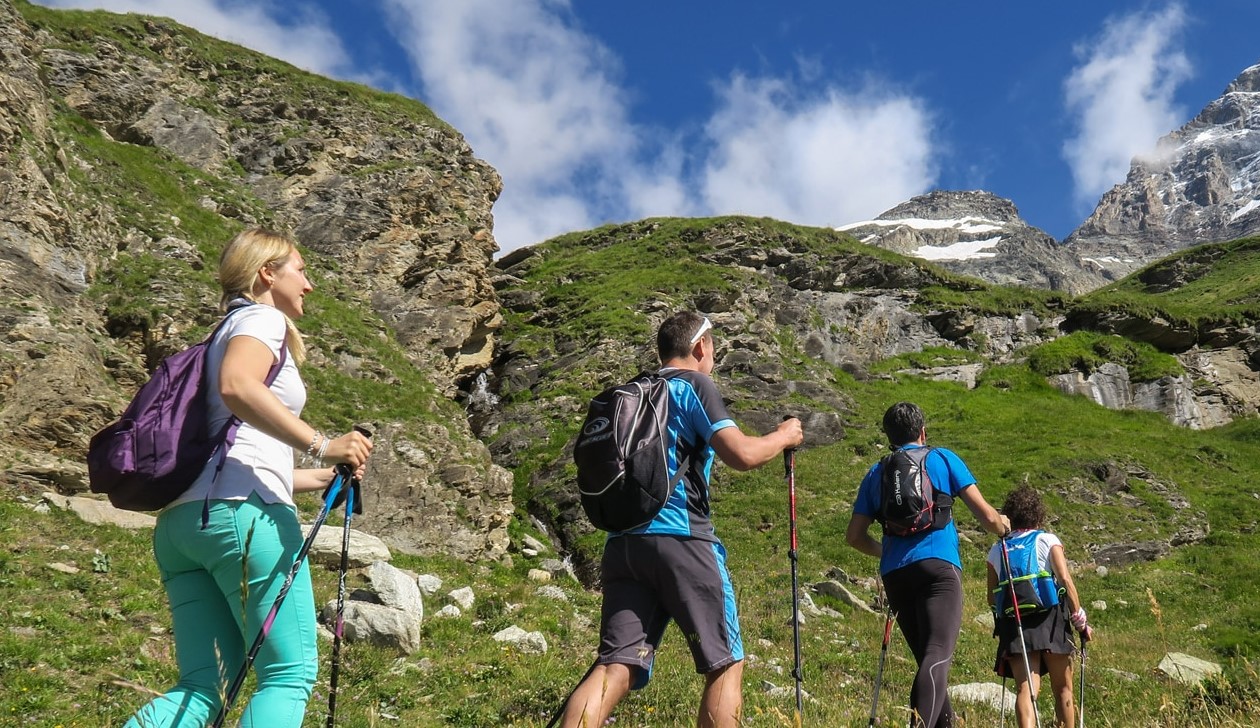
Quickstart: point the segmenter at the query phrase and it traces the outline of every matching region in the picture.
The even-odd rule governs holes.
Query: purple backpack
[[[227,451],[234,443],[241,420],[233,415],[218,433],[209,433],[205,365],[211,341],[232,314],[245,306],[230,310],[207,339],[163,360],[149,381],[141,387],[119,419],[96,433],[90,440],[87,456],[90,491],[107,495],[116,508],[135,511],[151,511],[163,508],[188,489],[217,451],[221,467]],[[285,363],[287,347],[281,346],[279,359],[271,368],[264,382],[270,387]]]

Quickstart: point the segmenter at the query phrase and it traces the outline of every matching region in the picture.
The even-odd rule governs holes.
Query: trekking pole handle
[[[335,466],[335,470],[347,478],[353,478],[353,471],[348,463],[340,463]],[[364,426],[360,425],[354,425],[352,430],[360,434],[369,439],[373,438],[373,432]]]
[[[348,463],[339,463],[334,466],[335,478],[323,492],[321,498],[324,502],[334,508],[339,506],[344,502],[353,509],[359,509],[356,511],[362,513],[362,506],[359,498],[354,498],[348,491],[355,490],[354,495],[358,495],[359,479],[354,476],[354,468]],[[352,430],[370,439],[374,434],[367,428],[360,425],[355,425]]]
[[[795,446],[783,449],[784,456],[785,478],[792,478],[794,467],[794,459],[796,450]],[[782,419],[785,422],[796,417],[792,415],[784,415]]]

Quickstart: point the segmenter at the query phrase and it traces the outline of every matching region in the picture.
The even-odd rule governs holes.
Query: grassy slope
[[[1167,649],[1220,659],[1223,652],[1253,653],[1258,587],[1245,568],[1260,544],[1253,532],[1260,510],[1251,497],[1231,502],[1211,491],[1221,477],[1254,479],[1260,458],[1260,432],[1253,421],[1206,433],[1177,430],[1154,415],[1109,412],[1024,379],[1009,387],[986,385],[971,393],[947,384],[912,381],[849,384],[860,406],[855,422],[873,424],[885,402],[906,397],[921,402],[930,414],[930,437],[963,453],[992,501],[1026,477],[1046,488],[1071,559],[1083,558],[1082,544],[1159,531],[1167,509],[1152,497],[1150,511],[1088,506],[1054,492],[1061,474],[1080,462],[1116,458],[1140,462],[1162,477],[1182,484],[1187,497],[1213,522],[1213,537],[1157,563],[1113,570],[1104,578],[1085,572],[1077,580],[1085,600],[1106,600],[1109,609],[1093,614],[1100,635],[1090,654],[1091,725],[1198,725],[1186,706],[1190,692],[1161,682],[1151,670]],[[10,629],[0,635],[0,716],[30,716],[36,725],[115,725],[141,697],[116,679],[159,688],[174,676],[168,638],[159,631],[169,624],[145,535],[87,526],[64,514],[31,515],[6,496],[0,503],[0,592],[10,608]],[[346,652],[341,684],[341,726],[373,726],[373,711],[399,716],[403,725],[536,725],[582,671],[593,644],[597,606],[597,597],[566,583],[572,606],[537,597],[526,578],[527,560],[518,558],[513,568],[399,558],[398,565],[441,575],[450,587],[473,584],[479,599],[473,616],[425,623],[424,649],[406,659],[355,644]],[[767,666],[791,667],[791,643],[786,498],[780,469],[774,465],[746,475],[720,470],[714,508],[719,528],[730,550],[748,649],[760,659],[747,670],[750,725],[787,725],[788,701],[769,698],[756,689],[762,679],[788,686],[791,679]],[[879,437],[872,425],[842,443],[799,455],[797,480],[802,581],[814,582],[834,565],[858,576],[874,574],[875,563],[842,545],[851,495]],[[811,724],[852,726],[865,716],[878,645],[879,619],[830,602],[845,618],[812,618],[803,629],[807,687],[818,700],[810,705]],[[629,725],[671,725],[688,723],[698,686],[679,634],[669,632],[652,688],[625,703],[618,720]],[[966,514],[959,519],[976,543],[964,545],[966,608],[953,682],[991,680],[992,640],[970,620],[983,612],[982,540]],[[552,650],[540,659],[503,650],[489,636],[512,623],[545,632]],[[898,638],[885,678],[884,715],[896,717],[912,672],[908,652]],[[317,594],[322,601],[336,593],[332,573],[317,569]],[[47,568],[50,561],[77,563],[85,572],[66,576]],[[307,725],[319,725],[326,683],[321,685]],[[96,549],[110,556],[109,572],[91,572]],[[990,711],[964,706],[967,717],[989,722]],[[1138,674],[1133,684],[1107,668]]]
[[[1083,311],[1124,311],[1142,318],[1161,317],[1171,322],[1189,324],[1203,330],[1224,324],[1248,324],[1260,317],[1260,238],[1247,238],[1220,244],[1198,246],[1181,251],[1085,297],[1075,306]],[[1183,285],[1170,289],[1167,282],[1175,276],[1185,281]]]

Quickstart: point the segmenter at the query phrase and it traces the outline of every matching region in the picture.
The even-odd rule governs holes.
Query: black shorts
[[[1020,631],[1014,617],[1004,617],[997,622],[998,646],[994,670],[1000,677],[1011,677],[1006,663],[1008,659],[1022,660],[1022,646],[1026,646],[1029,654],[1046,651],[1056,654],[1071,655],[1076,651],[1073,633],[1064,605],[1060,604],[1048,611],[1021,615],[1023,630],[1023,642],[1021,646]],[[1040,674],[1047,674],[1049,669],[1047,662],[1042,660]]]
[[[726,551],[719,542],[664,535],[622,535],[607,540],[602,561],[603,601],[598,664],[620,663],[640,668],[632,689],[642,689],[649,680],[655,651],[671,618],[677,622],[691,649],[697,672],[705,674],[744,659],[744,654],[733,589],[726,566]]]

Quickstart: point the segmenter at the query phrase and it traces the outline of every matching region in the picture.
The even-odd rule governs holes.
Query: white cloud
[[[620,63],[601,43],[577,27],[564,0],[521,0],[508,4],[493,1],[385,0],[397,40],[407,49],[426,90],[426,102],[467,136],[475,151],[503,174],[505,189],[495,208],[496,240],[506,250],[573,229],[646,216],[744,213],[773,216],[799,223],[825,225],[873,215],[927,189],[935,178],[928,114],[916,99],[889,93],[844,94],[830,89],[812,98],[801,98],[788,80],[734,78],[718,90],[718,104],[699,144],[689,144],[682,131],[663,132],[631,122],[630,94],[620,81]]]
[[[349,57],[341,41],[322,14],[312,8],[289,3],[282,6],[246,0],[35,0],[41,5],[58,8],[101,9],[119,13],[135,13],[167,17],[201,32],[257,51],[315,73],[342,78],[353,78],[357,76],[349,67]]]
[[[1065,142],[1062,152],[1071,167],[1077,203],[1090,204],[1114,185],[1124,180],[1134,156],[1153,150],[1159,138],[1186,122],[1185,111],[1173,101],[1176,88],[1191,77],[1194,69],[1180,46],[1180,35],[1188,20],[1181,4],[1169,4],[1161,10],[1135,13],[1110,19],[1098,37],[1076,49],[1083,62],[1074,69],[1064,84],[1067,106],[1078,127],[1077,134]]]
[[[782,79],[749,79],[737,74],[719,93],[722,103],[706,128],[714,149],[703,168],[702,191],[705,207],[715,214],[742,213],[769,216],[803,224],[834,225],[871,217],[930,188],[937,175],[930,115],[922,102],[912,97],[878,89],[848,94],[834,89],[804,99]]]
[[[406,49],[425,88],[425,101],[467,137],[477,154],[497,169],[504,178],[504,192],[495,206],[496,238],[503,249],[509,249],[659,205],[674,213],[683,206],[676,168],[643,159],[644,132],[629,121],[625,90],[619,83],[620,63],[602,44],[574,25],[567,3],[559,0],[500,2],[493,0],[385,0],[397,41]]]
[[[715,108],[703,129],[655,129],[632,120],[633,91],[623,82],[620,60],[578,24],[567,0],[378,0],[390,21],[388,30],[407,54],[423,89],[423,100],[466,137],[476,153],[501,172],[505,188],[494,208],[496,238],[504,251],[570,231],[650,216],[748,213],[806,224],[829,225],[870,217],[929,188],[936,176],[930,118],[921,101],[903,94],[875,91],[844,93],[826,86],[825,67],[800,60],[800,79],[733,77],[716,85]],[[96,8],[161,15],[316,72],[407,92],[378,69],[356,68],[334,26],[308,2],[225,0],[39,0],[50,6]],[[824,90],[803,93],[802,85]]]

